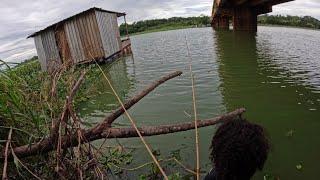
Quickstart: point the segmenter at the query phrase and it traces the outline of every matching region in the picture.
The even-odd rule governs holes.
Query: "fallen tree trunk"
[[[84,137],[80,143],[87,143],[96,140],[106,138],[124,138],[137,137],[138,135],[134,128],[106,128],[100,133],[95,133],[89,130],[85,132],[83,130],[83,135]],[[143,136],[153,136],[157,135],[174,133],[184,131],[190,130],[195,128],[194,122],[187,122],[189,123],[184,123],[172,125],[164,125],[156,126],[144,127],[138,128]],[[50,137],[42,141],[32,145],[27,145],[14,148],[13,150],[16,156],[21,158],[30,156],[42,153],[46,153],[55,149],[54,144],[50,144]],[[226,114],[217,117],[212,119],[202,120],[197,121],[198,128],[206,127],[209,126],[214,125],[223,121],[232,120],[240,116],[245,112],[245,108],[241,108]],[[77,133],[70,136],[62,136],[62,143],[61,148],[63,149],[73,147],[79,145]],[[1,157],[0,161],[3,161],[3,158]]]
[[[186,122],[188,123],[183,123],[171,125],[148,126],[144,127],[138,128],[142,135],[145,136],[151,136],[167,134],[185,131],[191,130],[195,128],[195,123],[193,122]],[[225,121],[233,120],[238,117],[236,116],[240,116],[246,111],[243,107],[232,112],[219,116],[215,118],[203,120],[198,120],[197,123],[197,127],[200,128],[210,126]],[[138,137],[138,135],[134,128],[109,128],[101,135],[105,138],[127,138]]]

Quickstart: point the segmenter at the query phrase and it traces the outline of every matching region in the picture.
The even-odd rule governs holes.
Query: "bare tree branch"
[[[89,132],[85,132],[83,136],[87,139],[82,139],[80,143],[85,143],[104,138],[125,138],[136,137],[138,136],[136,132],[133,128],[106,128],[102,133],[96,134]],[[184,123],[172,125],[165,125],[146,127],[139,128],[143,136],[153,136],[157,135],[173,133],[190,130],[195,128],[195,124],[192,122],[187,122],[189,123]],[[38,153],[45,153],[54,150],[54,145],[50,143],[50,139],[45,139],[42,141],[37,143],[30,146],[28,145],[17,147],[13,149],[17,157],[26,157],[34,155]],[[221,122],[225,121],[232,120],[240,116],[246,111],[243,107],[232,112],[225,114],[212,119],[202,120],[197,121],[198,128],[214,125]],[[63,149],[76,146],[79,144],[77,136],[77,133],[68,136],[63,136],[61,142],[62,140],[61,148]],[[4,158],[0,157],[0,162],[2,162]],[[89,134],[91,136],[85,136]]]
[[[139,130],[143,136],[152,136],[180,132],[195,129],[195,123],[193,122],[186,122],[188,123],[183,123],[171,125],[170,125],[148,126],[139,128]],[[233,120],[239,116],[241,116],[245,111],[244,107],[239,109],[236,109],[235,111],[219,116],[215,118],[203,120],[198,120],[197,123],[197,127],[200,128],[210,126],[225,121]],[[135,130],[134,128],[109,128],[102,134],[103,138],[125,138],[138,137],[138,135]]]
[[[30,145],[26,145],[14,148],[15,154],[19,157],[26,157],[34,155],[51,151],[54,149],[57,130],[61,121],[65,117],[63,115],[68,108],[64,108],[64,111],[61,117],[54,125],[51,132],[51,136],[45,138],[40,141]],[[109,115],[100,123],[96,126],[90,129],[86,130],[81,130],[81,134],[83,135],[83,139],[81,143],[89,142],[93,140],[100,139],[103,137],[102,135],[105,130],[111,127],[111,123],[125,112],[123,108],[119,107],[114,112]],[[130,108],[157,87],[167,81],[173,78],[181,75],[183,73],[180,71],[176,71],[162,77],[158,80],[152,83],[139,93],[132,98],[127,101],[124,105],[126,109]],[[66,148],[72,146],[74,142],[78,145],[77,134],[75,134],[70,136],[70,135],[62,137],[62,148]],[[66,106],[70,102],[75,94],[74,92],[78,89],[83,79],[84,74],[82,74],[77,82],[74,87],[66,101]],[[2,152],[0,159],[0,162],[2,162],[4,157]]]

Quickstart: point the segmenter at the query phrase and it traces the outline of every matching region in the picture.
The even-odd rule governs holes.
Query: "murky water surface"
[[[192,95],[186,44],[186,36],[190,48],[193,70],[195,74],[197,106],[200,119],[210,118],[240,107],[245,107],[247,111],[244,116],[249,120],[264,125],[268,131],[272,144],[272,150],[263,172],[257,173],[254,179],[262,179],[265,174],[277,176],[281,179],[317,179],[319,175],[320,147],[320,31],[278,27],[259,27],[257,35],[245,33],[236,33],[229,31],[215,32],[211,28],[191,29],[162,32],[140,35],[132,37],[133,57],[128,57],[115,62],[109,68],[109,76],[121,97],[130,97],[154,80],[171,71],[180,70],[184,72],[182,76],[169,81],[155,90],[132,108],[130,112],[139,125],[154,125],[167,124],[191,121],[189,114],[192,114]],[[193,166],[195,161],[194,140],[194,131],[173,134],[146,138],[153,148],[159,149],[163,156],[168,156],[173,150],[180,150],[183,163]],[[101,79],[101,84],[97,84],[105,91],[97,98],[84,105],[80,115],[87,121],[97,122],[117,104],[115,98],[110,94],[110,90]],[[200,130],[201,167],[205,170],[210,170],[209,151],[210,141],[215,131],[215,127],[208,127]],[[142,147],[136,151],[135,164],[151,161],[138,138],[121,140],[126,146]],[[129,121],[124,116],[115,121],[121,126],[129,125]]]

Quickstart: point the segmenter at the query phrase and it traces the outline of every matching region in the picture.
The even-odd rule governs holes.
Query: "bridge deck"
[[[294,0],[214,0],[214,3],[212,13],[212,26],[216,28],[223,29],[229,29],[229,21],[232,17],[233,21],[234,30],[249,30],[256,31],[257,27],[257,16],[261,14],[272,12],[272,6],[283,3],[288,2]]]

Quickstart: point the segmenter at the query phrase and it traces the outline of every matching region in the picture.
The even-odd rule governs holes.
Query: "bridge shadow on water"
[[[313,92],[306,86],[291,78],[285,70],[272,64],[273,58],[273,52],[264,44],[260,44],[259,38],[259,33],[255,33],[224,31],[214,31],[216,46],[216,53],[218,53],[219,75],[222,83],[220,87],[224,103],[228,111],[232,110],[239,107],[245,107],[247,110],[245,117],[250,121],[256,122],[264,126],[267,130],[271,139],[272,150],[263,172],[256,175],[255,179],[262,179],[264,175],[278,177],[281,179],[313,179],[317,176],[318,162],[320,158],[319,152],[320,148],[319,133],[320,124],[319,119],[320,98],[319,94]]]

